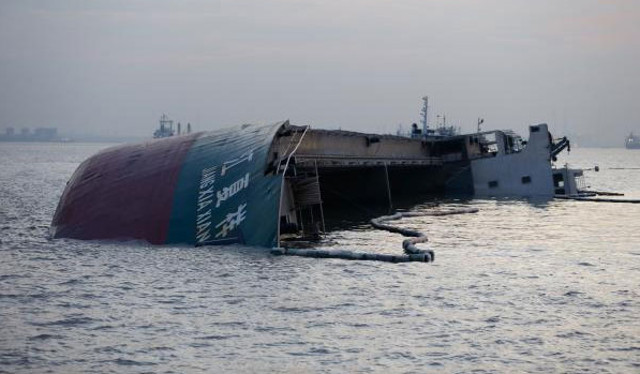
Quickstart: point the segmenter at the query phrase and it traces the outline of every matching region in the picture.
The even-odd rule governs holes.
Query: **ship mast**
[[[163,134],[166,131],[173,133],[173,121],[169,119],[169,118],[166,114],[162,114],[161,118],[160,119],[160,129]]]
[[[423,102],[423,107],[421,111],[421,118],[420,122],[422,125],[422,131],[423,135],[427,135],[428,127],[428,96],[426,96],[422,98]]]

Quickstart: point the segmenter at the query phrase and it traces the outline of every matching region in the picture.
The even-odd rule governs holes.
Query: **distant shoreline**
[[[71,138],[49,139],[12,139],[0,138],[0,143],[60,143],[64,144],[69,143],[124,143],[139,142],[147,140],[151,140],[153,138],[137,137],[128,137],[124,138],[114,137],[115,138],[107,137],[89,137],[85,138]]]

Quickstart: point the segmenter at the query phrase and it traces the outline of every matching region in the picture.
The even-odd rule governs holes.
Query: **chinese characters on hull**
[[[248,172],[243,176],[236,180],[216,190],[215,185],[217,181],[220,184],[224,183],[229,171],[235,167],[245,162],[249,163],[253,161],[253,149],[252,149],[233,159],[225,161],[220,168],[219,180],[216,179],[217,166],[206,168],[202,170],[198,198],[196,220],[196,244],[205,244],[211,240],[212,233],[211,232],[212,220],[215,210],[221,209],[225,209],[225,203],[241,191],[247,189],[250,181],[250,173]],[[229,239],[229,234],[237,230],[240,224],[245,220],[247,212],[247,201],[240,201],[237,206],[226,213],[223,219],[214,226],[216,230],[215,237],[218,240]]]

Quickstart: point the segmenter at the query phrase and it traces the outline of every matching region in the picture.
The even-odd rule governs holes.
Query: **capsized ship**
[[[55,238],[141,240],[156,244],[217,245],[235,243],[266,247],[278,246],[285,236],[307,237],[324,231],[324,215],[329,210],[357,204],[380,204],[392,207],[394,199],[404,196],[430,196],[451,193],[481,196],[544,196],[549,198],[572,185],[565,180],[571,175],[552,169],[552,159],[568,145],[568,140],[552,141],[546,123],[530,127],[529,139],[525,141],[512,132],[498,131],[484,132],[440,138],[428,137],[414,138],[333,130],[313,129],[308,126],[295,126],[286,121],[265,126],[246,125],[209,132],[187,134],[109,148],[89,158],[79,166],[65,188],[52,221],[51,232]]]

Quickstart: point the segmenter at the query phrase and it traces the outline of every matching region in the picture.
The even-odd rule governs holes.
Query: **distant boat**
[[[625,142],[625,147],[628,149],[640,149],[640,137],[636,136],[632,133],[630,133]]]
[[[406,136],[414,139],[418,139],[422,138],[430,140],[438,140],[460,135],[460,128],[451,125],[447,126],[446,115],[437,115],[437,118],[442,121],[435,128],[431,128],[428,123],[428,111],[429,107],[428,102],[428,95],[422,98],[423,102],[423,106],[420,113],[420,123],[423,127],[419,128],[417,123],[413,123],[409,132],[405,133],[402,129],[402,125],[401,124],[396,132],[397,136]],[[483,121],[479,117],[478,128]]]
[[[159,122],[160,124],[159,128],[154,132],[153,137],[156,138],[162,138],[174,136],[175,132],[173,128],[173,120],[170,120],[166,114],[163,114],[161,117]]]
[[[163,114],[159,121],[159,128],[154,131],[153,137],[157,139],[158,138],[164,138],[171,137],[175,135],[182,135],[181,125],[179,121],[177,124],[177,133],[174,127],[174,121],[170,119],[166,114]],[[187,122],[187,126],[185,134],[191,134],[191,124]]]

